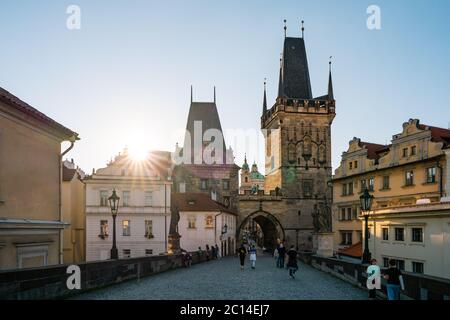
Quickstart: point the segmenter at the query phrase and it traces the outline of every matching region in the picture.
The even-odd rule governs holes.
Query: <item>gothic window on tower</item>
[[[311,138],[307,136],[304,138],[303,145],[303,149],[302,156],[306,159],[308,160],[311,157],[312,153],[312,147]]]
[[[288,161],[291,162],[295,162],[296,156],[296,147],[293,143],[289,143],[288,150]]]
[[[325,146],[321,145],[319,148],[319,162],[322,163],[326,162],[326,151]]]
[[[312,197],[313,189],[313,185],[312,180],[304,180],[303,183],[303,197],[307,198],[311,198]]]

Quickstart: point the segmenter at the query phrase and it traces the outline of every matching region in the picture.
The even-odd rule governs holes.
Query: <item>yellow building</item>
[[[85,185],[82,181],[84,174],[81,170],[75,167],[72,162],[65,161],[63,166],[62,189],[62,214],[64,222],[70,224],[64,231],[64,246],[63,250],[64,254],[64,263],[76,263],[86,261],[85,234],[86,227],[85,202]]]
[[[5,90],[0,87],[0,269],[22,268],[58,264],[63,262],[63,229],[65,225],[61,215],[61,186],[62,162],[61,145],[62,141],[70,141],[72,147],[78,135],[51,119]]]
[[[450,190],[447,177],[448,160],[446,156],[450,142],[450,130],[420,124],[419,120],[411,118],[408,122],[404,123],[402,132],[393,136],[390,145],[382,145],[364,142],[357,138],[350,141],[348,150],[342,154],[340,166],[336,169],[333,178],[333,230],[335,234],[334,244],[335,250],[343,249],[362,240],[362,224],[359,218],[359,197],[366,186],[374,197],[373,209],[415,205],[417,203],[434,203],[439,202],[441,197],[446,196],[446,190]]]

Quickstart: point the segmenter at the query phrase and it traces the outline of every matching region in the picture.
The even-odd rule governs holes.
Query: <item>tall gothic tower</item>
[[[312,95],[304,38],[285,37],[282,57],[280,61],[280,69],[278,89],[278,96],[273,106],[268,110],[266,103],[266,92],[264,92],[263,112],[261,118],[261,127],[266,138],[266,150],[265,169],[266,173],[265,190],[274,190],[278,187],[283,197],[309,201],[319,199],[331,199],[331,193],[327,185],[332,173],[331,160],[331,125],[335,115],[335,101],[333,95],[331,72],[331,61],[329,75],[328,94],[315,98]]]

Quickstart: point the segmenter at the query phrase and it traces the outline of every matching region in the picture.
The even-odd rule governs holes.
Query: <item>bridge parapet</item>
[[[54,299],[69,297],[69,296],[119,283],[128,280],[135,279],[182,267],[182,255],[161,255],[157,256],[141,257],[123,259],[78,263],[81,275],[81,289],[74,289],[70,290],[67,286],[67,279],[72,275],[66,271],[69,265],[60,265],[35,268],[0,271],[0,299],[7,300]],[[206,255],[200,255],[196,252],[192,252],[192,264],[206,261]]]

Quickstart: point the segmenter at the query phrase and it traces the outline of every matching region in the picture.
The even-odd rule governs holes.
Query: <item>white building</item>
[[[379,209],[370,214],[369,223],[370,232],[369,249],[373,257],[377,259],[380,265],[387,266],[389,259],[397,260],[397,266],[402,270],[450,279],[450,202],[437,203],[423,204],[391,208]]]
[[[133,159],[126,150],[114,158],[106,168],[99,169],[84,180],[86,187],[86,260],[89,261],[109,259],[113,236],[112,229],[113,221],[108,199],[114,189],[120,198],[118,214],[116,220],[116,240],[119,258],[136,257],[150,255],[157,255],[167,251],[167,238],[171,215],[170,206],[171,183],[170,152],[156,151],[150,152],[146,159],[138,161]]]
[[[181,248],[190,251],[197,251],[199,246],[204,251],[207,244],[210,247],[218,244],[221,256],[234,254],[236,247],[236,232],[237,214],[221,204],[211,199],[211,197],[203,193],[174,193],[172,196],[172,204],[173,208],[178,210],[180,217],[178,224],[178,231],[181,236],[180,243]]]

